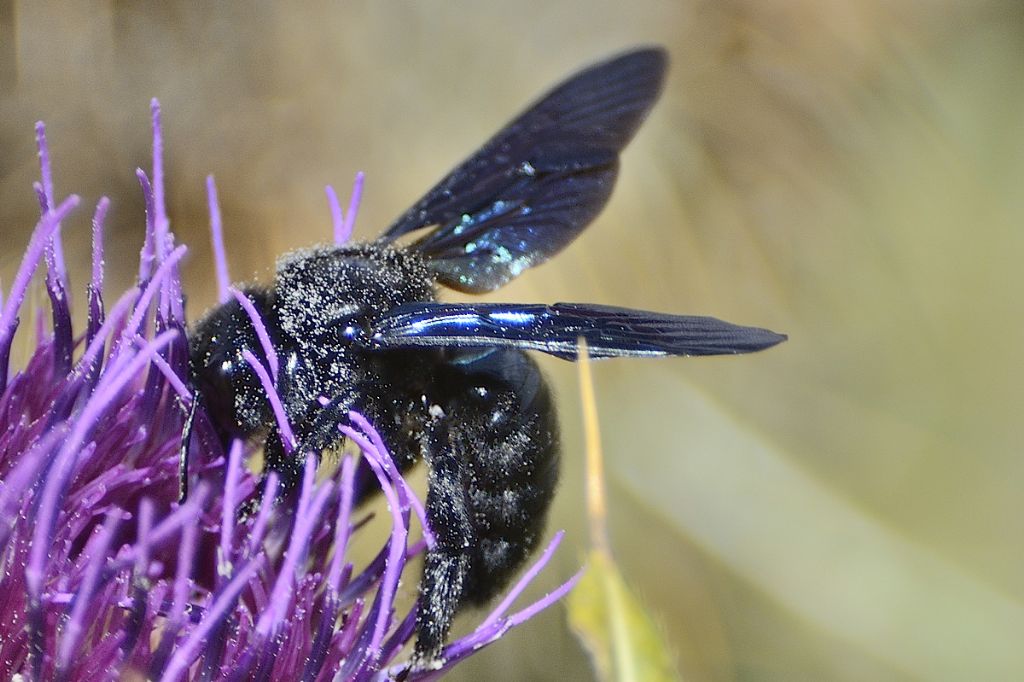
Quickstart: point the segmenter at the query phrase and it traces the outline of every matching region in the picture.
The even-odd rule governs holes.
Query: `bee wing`
[[[435,347],[458,348],[485,348],[502,347],[539,351],[572,361],[578,357],[578,339],[584,338],[592,358],[674,355],[714,355],[748,353],[765,349],[786,340],[786,336],[763,329],[736,325],[710,317],[673,315],[594,304],[557,303],[553,304],[457,303],[418,302],[400,305],[375,322],[365,341],[370,348],[381,349]]]
[[[458,290],[475,293],[496,289],[523,271],[546,260],[570,243],[601,210],[611,193],[617,173],[619,153],[631,139],[661,91],[667,63],[665,51],[654,47],[632,51],[584,70],[562,83],[517,117],[424,195],[381,236],[387,242],[426,226],[438,226],[410,246],[426,257],[439,282]]]

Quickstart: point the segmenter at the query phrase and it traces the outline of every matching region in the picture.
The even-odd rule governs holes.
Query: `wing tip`
[[[643,74],[643,80],[653,85],[648,96],[652,105],[662,91],[669,66],[670,59],[668,50],[663,46],[655,44],[647,44],[632,47],[595,64],[581,73],[600,70],[619,71],[626,71]]]
[[[780,344],[788,340],[788,335],[761,328],[749,327],[744,327],[744,343],[742,347],[737,349],[736,353],[747,353],[765,350]]]
[[[639,65],[645,63],[653,70],[667,70],[669,59],[669,52],[664,46],[653,43],[633,46],[625,49],[603,60],[604,65],[617,62],[634,61]]]

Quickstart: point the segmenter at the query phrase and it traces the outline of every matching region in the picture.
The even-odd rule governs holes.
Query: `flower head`
[[[519,613],[508,614],[513,601],[550,558],[561,537],[557,535],[534,566],[472,633],[446,646],[444,668],[413,670],[400,659],[415,630],[416,607],[401,608],[395,596],[410,561],[432,541],[421,504],[394,466],[382,438],[362,416],[353,412],[343,434],[356,444],[388,502],[392,530],[376,557],[358,569],[345,553],[359,524],[353,521],[357,459],[344,455],[335,476],[317,482],[315,457],[306,457],[302,486],[294,509],[276,503],[274,474],[258,493],[258,476],[242,465],[250,446],[236,441],[226,454],[218,444],[195,439],[193,463],[206,475],[184,503],[178,504],[179,447],[183,423],[193,399],[189,380],[185,314],[178,266],[187,248],[175,246],[163,200],[162,143],[158,104],[153,102],[153,174],[137,171],[147,206],[146,235],[140,258],[138,284],[108,307],[103,285],[103,224],[109,201],[101,198],[93,220],[93,267],[87,289],[88,316],[84,331],[72,330],[69,284],[60,243],[60,223],[80,202],[75,196],[56,202],[44,127],[37,128],[42,177],[36,188],[42,214],[0,315],[0,679],[23,673],[34,679],[143,678],[152,679],[432,679],[561,597],[576,578]],[[49,330],[38,313],[36,346],[24,366],[10,373],[11,350],[33,273],[45,261],[51,321]],[[210,179],[210,204],[221,299],[230,296],[214,186]],[[329,189],[337,242],[346,240],[357,210],[360,175],[346,216]],[[269,367],[249,357],[272,401],[276,400],[273,353],[265,351]],[[240,519],[240,505],[254,496],[253,513]],[[410,540],[414,518],[423,530],[423,540]],[[281,434],[288,434],[288,422],[280,411]]]

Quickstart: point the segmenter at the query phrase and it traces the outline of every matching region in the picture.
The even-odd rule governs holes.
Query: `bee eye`
[[[330,327],[328,332],[334,339],[347,343],[364,344],[369,335],[367,328],[369,321],[362,316],[352,316],[341,319],[337,319],[334,324]]]

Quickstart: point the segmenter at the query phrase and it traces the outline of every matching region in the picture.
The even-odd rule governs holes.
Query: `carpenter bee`
[[[578,72],[528,108],[443,179],[371,243],[297,250],[279,259],[274,284],[243,291],[263,319],[280,364],[275,384],[298,442],[293,452],[316,453],[338,444],[350,409],[363,413],[383,435],[400,471],[425,458],[429,467],[426,512],[437,543],[427,552],[420,589],[415,657],[420,666],[438,662],[455,612],[464,605],[484,603],[505,585],[538,542],[558,478],[560,451],[553,398],[529,350],[575,361],[579,338],[585,339],[591,357],[736,354],[757,351],[780,343],[786,336],[705,317],[681,316],[589,304],[438,303],[437,284],[469,294],[492,291],[562,250],[595,218],[611,195],[621,153],[661,92],[667,60],[664,50],[648,47],[623,54]],[[263,387],[242,353],[247,350],[264,362],[268,361],[251,319],[236,301],[211,310],[190,335],[192,381],[216,430],[225,443],[234,438],[263,437],[266,467],[279,473],[285,490],[300,478],[300,458],[285,450]],[[421,237],[402,247],[395,240],[426,228]],[[183,448],[183,493],[187,479],[187,434]]]

